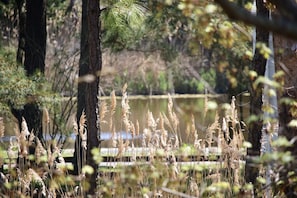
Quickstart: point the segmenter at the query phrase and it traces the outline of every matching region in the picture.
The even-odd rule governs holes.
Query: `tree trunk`
[[[91,151],[99,146],[100,127],[99,110],[99,99],[98,101],[99,93],[99,77],[102,65],[100,39],[100,0],[88,0],[88,15],[87,19],[88,23],[88,33],[89,55],[89,64],[88,71],[89,69],[89,74],[94,76],[96,78],[92,82],[87,84],[86,89],[86,109],[87,127],[88,131],[87,136],[87,164],[94,168],[94,173],[88,176],[90,184],[90,188],[88,194],[94,195],[96,190],[97,182],[98,164],[93,159]]]
[[[28,76],[29,76],[39,71],[44,74],[45,66],[46,42],[46,21],[45,4],[45,0],[37,0],[39,1],[31,0],[26,0],[26,11],[27,9],[26,18],[26,32],[25,39],[26,37],[25,48],[25,59],[24,66]]]
[[[94,169],[94,173],[86,176],[90,185],[87,194],[91,195],[95,195],[97,184],[98,164],[93,159],[91,152],[93,148],[98,148],[99,146],[100,127],[99,122],[99,101],[98,97],[99,93],[99,88],[100,74],[102,63],[101,56],[100,23],[100,9],[99,5],[100,1],[96,0],[82,0],[82,18],[81,41],[81,49],[79,69],[79,73],[80,81],[78,87],[78,96],[77,119],[78,121],[83,111],[86,113],[87,125],[87,144],[86,163]],[[80,137],[77,137],[75,151],[75,172],[79,174],[80,170],[79,169],[83,166],[82,159],[82,150]],[[94,78],[90,83],[83,80],[86,75],[94,77]]]
[[[245,178],[246,182],[250,182],[254,184],[259,173],[259,169],[253,165],[253,163],[250,159],[253,157],[260,155],[261,143],[261,134],[263,123],[262,116],[263,112],[262,111],[262,92],[263,86],[261,85],[254,89],[251,82],[249,87],[250,95],[250,114],[260,117],[257,120],[250,123],[249,128],[248,141],[252,144],[252,148],[249,148],[247,152],[248,157],[245,169]],[[265,76],[266,59],[260,54],[260,50],[256,48],[252,63],[252,68],[250,69],[257,72],[258,76]],[[268,47],[269,32],[263,30],[259,28],[256,28],[256,42],[260,42],[265,43]],[[257,15],[260,16],[269,18],[269,10],[265,6],[263,0],[256,0],[257,11]]]
[[[79,78],[81,78],[86,75],[88,74],[89,56],[88,34],[87,13],[87,0],[82,0],[82,19],[81,33],[80,50],[79,71]],[[86,101],[85,99],[87,82],[81,81],[78,84],[77,106],[77,121],[79,122],[81,116],[86,107]],[[77,135],[75,143],[74,163],[74,172],[77,176],[79,174],[82,167],[83,162],[82,161],[82,156],[83,154],[81,146],[81,139],[79,135]],[[78,126],[79,128],[79,124],[78,122]]]
[[[297,58],[296,56],[297,42],[280,36],[278,35],[274,35],[275,55],[276,53],[275,60],[277,70],[281,70],[285,72],[284,84],[284,88],[282,93],[280,93],[280,97],[282,98],[286,97],[296,101],[297,95],[297,87],[296,89],[297,79],[296,77],[297,73],[296,66]],[[279,136],[285,136],[289,141],[297,137],[297,127],[289,127],[288,125],[293,119],[297,120],[297,111],[296,106],[291,106],[291,104],[281,103],[279,106]],[[283,182],[283,189],[287,197],[297,197],[296,188],[296,182],[291,182],[288,176],[290,172],[295,174],[291,174],[290,173],[291,177],[296,177],[297,171],[296,169],[297,165],[296,159],[297,153],[297,141],[294,141],[293,146],[285,149],[291,152],[292,156],[294,156],[294,160],[286,165],[282,168],[280,174],[280,178]],[[282,53],[278,52],[282,51]]]
[[[24,46],[25,54],[24,67],[28,76],[30,76],[39,71],[39,72],[44,73],[45,65],[46,43],[46,14],[45,1],[41,0],[36,1],[30,0],[26,0],[26,16],[23,16],[20,11],[22,4],[22,0],[18,0],[19,18],[19,22],[22,23],[24,22],[24,18],[26,19],[25,26],[22,26],[25,24],[19,24],[20,31],[19,46],[19,51]],[[37,103],[35,96],[27,96],[27,102],[22,110],[14,109],[12,106],[12,112],[18,120],[20,126],[23,118],[24,117],[27,123],[29,131],[33,131],[36,136],[42,141],[42,113]],[[17,59],[18,62],[22,63],[22,57],[21,52],[18,52]],[[21,29],[25,27],[25,30]]]

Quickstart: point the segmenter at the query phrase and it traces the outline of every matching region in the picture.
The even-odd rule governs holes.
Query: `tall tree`
[[[263,84],[259,87],[253,88],[253,82],[251,82],[249,87],[250,97],[250,114],[258,117],[258,119],[250,123],[249,128],[248,141],[252,144],[252,148],[249,148],[247,152],[248,157],[252,157],[260,155],[262,131],[263,123],[261,116],[263,114],[262,109],[262,105],[263,103],[262,98],[262,94]],[[255,51],[252,63],[252,67],[251,70],[255,71],[260,76],[265,76],[266,59],[260,51],[262,49],[256,48]],[[245,169],[246,176],[245,174],[246,181],[254,184],[259,173],[259,170],[254,166],[252,162],[248,160]],[[269,32],[260,28],[256,28],[256,42],[265,43],[268,47]],[[257,13],[256,11],[257,16],[269,18],[269,10],[265,6],[263,0],[256,0]]]
[[[79,76],[81,80],[78,86],[78,105],[77,116],[78,120],[84,110],[86,115],[87,136],[87,140],[86,163],[93,168],[94,172],[93,174],[88,175],[88,180],[90,187],[87,194],[94,195],[96,190],[97,182],[97,176],[98,164],[94,160],[91,152],[93,148],[98,148],[99,146],[100,129],[99,112],[99,89],[100,73],[102,65],[101,54],[100,25],[100,1],[96,0],[83,0],[82,9],[82,22],[81,45],[81,53],[79,69]],[[76,141],[76,150],[75,155],[81,155],[81,149],[80,147],[81,141],[79,137]],[[78,160],[76,169],[77,173],[82,165],[81,158],[77,158]],[[84,81],[85,79],[89,79],[88,81]]]
[[[89,62],[88,69],[88,74],[94,76],[94,80],[86,85],[86,92],[85,97],[86,105],[87,131],[87,164],[91,166],[94,170],[93,174],[89,175],[90,188],[88,193],[93,195],[95,193],[97,181],[97,175],[98,165],[93,158],[91,150],[99,146],[100,127],[99,114],[99,99],[98,101],[99,93],[99,85],[100,75],[102,64],[100,38],[100,0],[89,0],[87,5],[88,13],[87,17],[88,27]]]
[[[83,0],[82,3],[81,33],[80,50],[79,71],[79,77],[81,78],[87,75],[88,74],[89,56],[88,33],[87,12],[87,0]],[[87,83],[84,81],[80,81],[78,84],[77,106],[77,121],[79,122],[80,118],[82,115],[85,109],[86,105],[85,94],[86,96],[86,89]],[[83,154],[81,144],[81,137],[79,133],[76,138],[75,145],[75,149],[73,162],[74,166],[74,173],[78,175],[79,174],[82,167],[83,161],[82,156]],[[78,127],[80,127],[80,125],[78,122]]]
[[[26,0],[26,8],[27,12],[26,17],[26,29],[25,33],[26,38],[25,47],[25,60],[24,65],[28,75],[32,75],[36,72],[39,71],[43,73],[45,69],[45,65],[46,43],[46,12],[45,14],[46,8],[45,1],[43,0],[36,1],[30,0]]]
[[[230,18],[242,21],[247,24],[252,25],[267,31],[270,31],[277,34],[278,39],[275,39],[276,48],[282,48],[285,53],[279,54],[279,49],[275,49],[276,66],[277,64],[278,69],[282,70],[286,73],[286,77],[280,98],[286,97],[286,100],[291,99],[292,103],[281,103],[278,108],[279,116],[279,134],[286,137],[287,139],[291,140],[292,146],[285,149],[289,151],[295,159],[281,167],[280,172],[280,181],[282,181],[282,186],[281,190],[285,193],[286,197],[296,197],[296,182],[290,179],[297,176],[296,169],[297,141],[295,139],[297,136],[297,129],[294,123],[297,120],[296,100],[297,93],[296,88],[296,78],[293,77],[295,73],[296,69],[295,65],[296,59],[294,54],[296,49],[297,31],[297,5],[296,1],[290,0],[276,1],[278,0],[269,0],[265,2],[273,9],[274,16],[271,21],[265,16],[255,16],[245,9],[228,0],[215,0],[224,10]],[[286,40],[284,37],[295,40],[295,42]],[[281,43],[279,40],[280,36],[285,36],[281,38]]]
[[[35,1],[31,0],[27,0],[26,3],[25,43],[25,54],[24,67],[26,71],[27,76],[31,76],[38,72],[44,73],[45,67],[46,41],[46,6],[44,0]],[[29,131],[33,131],[37,135],[39,139],[42,139],[42,128],[41,119],[42,113],[37,103],[37,99],[33,96],[28,96],[27,102],[22,110],[12,109],[13,113],[21,124],[23,118],[25,118],[28,126]],[[23,17],[20,13],[20,21],[24,22]],[[22,6],[20,1],[18,6]],[[22,24],[20,24],[20,28],[23,28]],[[24,42],[21,40],[18,42]]]

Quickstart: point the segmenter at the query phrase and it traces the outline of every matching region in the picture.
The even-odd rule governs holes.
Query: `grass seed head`
[[[85,133],[86,123],[87,122],[86,117],[85,111],[83,111],[81,117],[80,115],[79,128],[79,133],[82,139],[83,139],[84,133]]]
[[[30,135],[30,132],[29,132],[26,120],[22,117],[21,129],[21,133],[25,136],[26,136]]]
[[[42,116],[43,123],[48,124],[50,123],[50,119],[48,110],[46,109],[48,108],[44,108],[43,111],[43,118]]]
[[[106,123],[105,119],[104,121],[106,115],[108,111],[108,107],[106,101],[102,101],[100,105],[100,122],[102,123]]]
[[[4,135],[5,128],[4,124],[3,117],[0,117],[0,137],[1,139]]]

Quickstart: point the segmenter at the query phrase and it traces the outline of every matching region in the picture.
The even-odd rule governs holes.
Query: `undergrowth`
[[[101,125],[107,124],[112,134],[111,140],[115,153],[103,155],[99,148],[92,153],[99,164],[98,186],[97,197],[233,197],[243,193],[247,195],[251,193],[251,185],[245,185],[243,177],[243,157],[245,152],[242,123],[239,122],[234,98],[221,117],[218,112],[215,120],[204,132],[196,128],[196,118],[192,115],[192,120],[184,130],[179,127],[179,119],[174,111],[173,99],[168,95],[168,112],[160,112],[159,117],[154,117],[151,111],[146,113],[147,122],[144,130],[140,132],[138,122],[134,123],[129,119],[131,115],[128,96],[125,86],[122,91],[121,105],[117,104],[115,92],[111,93],[110,102],[102,102],[100,111]],[[62,149],[63,145],[54,140],[42,142],[29,131],[25,120],[23,120],[21,129],[15,128],[16,141],[11,140],[7,150],[1,149],[0,156],[1,173],[0,184],[0,197],[83,197],[88,184],[85,176],[91,171],[86,164],[85,155],[82,151],[83,164],[80,168],[78,177],[72,174],[73,165],[65,160],[65,154]],[[85,142],[87,129],[84,112],[79,122],[74,121],[74,132],[80,135]],[[115,122],[122,122],[123,129],[132,136],[132,140],[125,140],[116,134]],[[121,108],[122,114],[122,120],[115,120],[115,112],[117,108]],[[46,111],[42,121],[46,125],[50,125],[51,119]],[[180,135],[181,131],[187,134],[189,142],[181,142]],[[4,122],[0,119],[0,135],[4,136]],[[205,115],[211,110],[207,108],[208,100],[206,96],[204,114]],[[81,150],[85,151],[86,146],[83,142]]]

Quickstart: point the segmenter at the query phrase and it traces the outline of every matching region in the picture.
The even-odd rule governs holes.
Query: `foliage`
[[[189,137],[189,142],[180,142],[179,119],[174,111],[173,99],[168,96],[168,112],[160,112],[160,118],[154,118],[151,112],[146,113],[147,121],[144,132],[140,134],[136,124],[130,120],[130,109],[127,94],[123,87],[122,99],[120,108],[122,112],[122,127],[136,139],[130,141],[124,140],[113,135],[111,140],[117,152],[102,156],[100,149],[93,149],[92,154],[97,163],[101,163],[103,158],[122,160],[130,156],[131,160],[136,163],[126,167],[117,162],[117,166],[106,168],[100,166],[100,173],[98,194],[107,197],[134,196],[132,197],[161,195],[166,196],[181,192],[185,195],[200,196],[236,196],[241,188],[242,179],[241,165],[239,162],[242,158],[242,153],[238,150],[243,149],[242,129],[237,127],[232,139],[227,143],[231,129],[225,129],[225,137],[217,115],[214,122],[203,132],[205,137],[200,137],[193,117],[187,128],[187,133]],[[0,195],[13,194],[17,196],[21,194],[26,197],[37,195],[56,197],[63,196],[70,196],[81,197],[88,188],[88,182],[85,176],[95,171],[90,167],[84,164],[81,168],[79,178],[71,175],[72,166],[66,164],[61,148],[63,147],[54,140],[50,141],[44,146],[35,138],[28,132],[24,120],[22,129],[17,138],[17,142],[11,142],[7,151],[8,165],[5,174],[1,174],[3,184],[0,190]],[[110,99],[110,111],[106,104],[101,106],[101,124],[106,124],[113,128],[114,112],[118,108],[115,102],[115,96],[113,92]],[[221,161],[212,165],[186,163],[192,158],[199,157],[206,155],[210,159],[216,157],[208,154],[207,150],[211,150],[216,144],[219,148],[218,150]],[[85,130],[88,130],[84,113],[79,121],[80,131],[74,122],[74,132],[82,136],[82,140],[85,141]],[[230,108],[226,110],[224,119],[236,126],[238,121],[236,115],[233,101]],[[138,135],[141,135],[141,150],[147,149],[151,152],[141,152],[140,157],[136,152],[135,147]],[[35,139],[36,145],[35,155],[29,155],[28,150],[34,143],[32,139]],[[15,161],[15,153],[11,150],[17,150],[20,157],[20,161]],[[18,164],[19,172],[11,168],[14,162]],[[205,114],[216,109],[205,109]],[[144,161],[143,155],[148,156],[148,161]],[[178,160],[183,160],[186,165],[180,164]],[[82,152],[81,158],[85,159],[85,152]],[[80,149],[85,150],[83,143]],[[107,161],[107,164],[115,162]]]
[[[157,71],[147,70],[144,75],[134,76],[128,74],[128,71],[123,72],[123,73],[116,76],[113,81],[113,87],[119,87],[128,82],[128,89],[131,94],[136,95],[138,94],[143,95],[156,95],[165,94],[171,91],[169,80],[168,73],[167,71],[155,72]],[[205,92],[206,88],[204,84],[201,80],[191,76],[186,71],[179,66],[172,71],[173,80],[174,84],[173,83],[175,93],[182,94],[186,93],[191,94],[201,94]],[[215,79],[216,75],[214,69],[210,69],[200,68],[199,72],[202,79],[208,82],[211,87],[215,87]],[[104,89],[105,93],[106,94],[110,93],[108,89]],[[117,94],[121,94],[118,91]]]
[[[183,69],[182,71],[180,67],[180,70],[178,70],[173,73],[174,83],[175,92],[178,93],[182,93],[180,94],[187,93],[200,94],[204,93],[208,89],[207,88],[201,79],[197,79],[197,78],[185,75],[186,74],[182,75],[183,73]],[[213,88],[215,85],[215,79],[216,77],[215,70],[213,69],[200,68],[199,73],[202,79],[208,82],[209,85]]]
[[[103,7],[105,7],[101,13],[102,13],[101,19],[102,23],[102,31],[103,39],[102,37],[103,48],[107,48],[107,47],[116,51],[121,50],[125,48],[134,44],[137,40],[141,38],[144,32],[143,24],[148,13],[147,9],[142,1],[134,0],[116,1],[118,0],[106,0],[102,2]]]
[[[145,22],[145,35],[143,39],[139,44],[139,49],[150,50],[161,50],[161,54],[164,60],[170,62],[174,60],[178,52],[187,52],[188,39],[192,35],[188,28],[188,23],[187,18],[184,17],[182,13],[177,7],[177,1],[171,4],[166,4],[166,1],[152,0],[148,2],[148,7],[152,12],[147,18]]]
[[[13,4],[10,0],[8,4],[6,4],[0,3],[0,19],[1,17],[0,26],[0,46],[2,49],[2,45],[6,43],[7,42],[11,42],[11,39],[15,38],[14,26],[13,22],[15,19],[14,13],[13,10],[14,5]]]
[[[2,48],[0,54],[0,95],[2,107],[7,106],[5,105],[10,104],[17,108],[21,108],[27,101],[31,96],[36,96],[37,94],[38,81],[40,81],[36,75],[37,79],[31,78],[27,78],[25,72],[23,68],[15,64],[15,53],[12,49]]]
[[[51,84],[45,78],[45,77],[38,73],[28,78],[23,68],[15,63],[15,53],[12,49],[8,48],[3,48],[0,53],[0,97],[0,101],[1,115],[8,115],[11,108],[22,109],[25,104],[31,101],[37,102],[40,109],[47,107],[51,113],[53,122],[52,125],[45,128],[44,131],[45,132],[52,137],[54,137],[62,132],[65,136],[69,130],[66,126],[68,120],[71,114],[71,101],[66,101],[61,103],[61,96],[58,94],[51,91],[52,89]],[[14,132],[10,128],[10,133]],[[58,141],[66,141],[61,139]]]
[[[159,50],[164,60],[169,63],[174,62],[181,55],[185,57],[197,57],[198,61],[197,65],[201,67],[210,67],[215,68],[216,73],[221,73],[215,76],[223,76],[228,84],[229,90],[218,88],[233,95],[245,91],[247,82],[244,75],[243,70],[249,65],[251,50],[251,29],[239,23],[231,22],[217,6],[210,1],[200,1],[196,2],[186,1],[160,1],[152,0],[148,2],[148,7],[152,13],[147,18],[145,25],[145,35],[139,43],[138,48],[142,50]],[[203,69],[198,68],[193,62],[190,66],[195,70],[203,73]],[[184,87],[179,80],[177,83],[180,87]],[[219,85],[220,78],[217,78],[217,85]],[[201,89],[197,92],[201,92],[202,85],[198,85]],[[199,80],[195,75],[192,77],[199,81]],[[171,64],[167,64],[169,70]],[[205,81],[212,85],[211,82]]]

